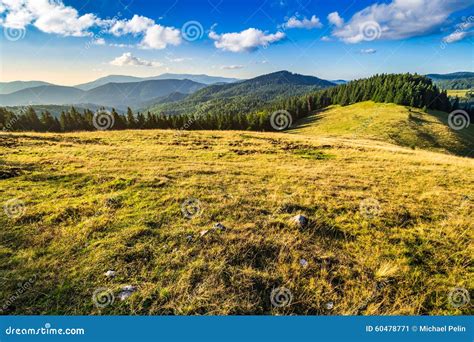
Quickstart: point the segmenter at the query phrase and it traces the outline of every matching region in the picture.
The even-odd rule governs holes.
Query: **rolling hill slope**
[[[455,131],[449,128],[447,120],[448,114],[443,112],[435,111],[424,112],[420,109],[392,104],[378,103],[368,101],[346,106],[331,106],[297,122],[290,133],[315,136],[320,135],[341,137],[349,139],[369,139],[387,142],[406,147],[425,149],[462,155],[474,156],[474,126],[472,125],[460,131]]]

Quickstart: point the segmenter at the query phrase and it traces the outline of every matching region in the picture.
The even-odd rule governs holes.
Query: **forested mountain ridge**
[[[474,72],[454,72],[456,73],[442,74],[427,74],[426,77],[432,79],[434,83],[443,89],[470,89],[474,87]]]
[[[334,83],[312,76],[308,76],[296,74],[286,71],[280,71],[273,73],[264,75],[244,81],[227,84],[212,85],[198,91],[188,97],[182,101],[177,103],[160,105],[156,105],[149,108],[151,112],[169,115],[192,113],[215,114],[237,114],[243,112],[250,112],[263,105],[279,98],[285,98],[290,96],[301,95],[319,89],[335,86]]]
[[[126,117],[120,115],[112,110],[114,125],[109,129],[124,129],[128,128],[141,129],[166,128],[183,129],[228,129],[251,130],[273,130],[269,118],[273,112],[281,110],[287,111],[294,121],[307,116],[315,111],[338,103],[343,106],[364,101],[384,102],[426,109],[434,109],[446,112],[455,109],[444,91],[440,91],[431,80],[423,76],[410,74],[380,74],[366,79],[356,80],[342,85],[316,90],[311,85],[303,95],[291,96],[282,96],[270,101],[263,101],[256,98],[249,108],[225,98],[221,99],[216,103],[232,103],[236,106],[230,111],[210,111],[199,111],[176,115],[157,114],[150,112],[139,112],[135,114],[129,109]],[[94,113],[89,110],[81,113],[73,108],[67,112],[62,113],[60,119],[51,119],[51,114],[47,112],[41,114],[40,120],[31,107],[26,114],[18,116],[4,108],[0,112],[0,127],[6,127],[11,130],[58,131],[95,130],[92,120]],[[225,86],[219,88],[221,92],[234,91],[233,87]],[[174,107],[196,95],[186,97],[183,102],[173,102]],[[246,81],[241,83],[247,88],[250,83]],[[202,92],[197,92],[198,96],[203,96]],[[262,82],[266,82],[265,77]]]

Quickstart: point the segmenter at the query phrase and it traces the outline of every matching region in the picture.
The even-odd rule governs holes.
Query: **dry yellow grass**
[[[4,204],[13,199],[25,209],[21,215],[0,215],[1,303],[9,303],[3,312],[19,314],[403,314],[471,314],[470,305],[455,307],[448,302],[449,293],[454,288],[472,289],[472,205],[474,178],[474,163],[472,159],[396,146],[382,141],[300,134],[210,131],[181,132],[153,130],[56,134],[2,134],[0,138],[3,176],[0,201]],[[273,307],[270,298],[272,290],[283,286],[291,291],[293,301],[285,307]],[[116,297],[114,303],[101,309],[91,299],[97,288],[105,288]],[[199,215],[187,219],[182,212],[182,204],[192,197],[200,208]],[[295,214],[305,214],[311,221],[306,228],[298,228],[288,222]],[[122,285],[137,285],[137,291],[124,302],[117,299]],[[34,283],[13,301],[9,301],[22,283],[34,276]],[[219,221],[226,230],[212,230],[200,236]],[[113,279],[103,276],[108,269],[117,272]]]
[[[471,90],[467,89],[464,89],[462,90],[447,90],[448,97],[449,96],[456,97],[456,96],[460,98],[465,98],[467,93]]]

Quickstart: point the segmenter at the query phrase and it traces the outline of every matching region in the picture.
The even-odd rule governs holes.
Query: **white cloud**
[[[452,43],[463,40],[464,39],[468,37],[474,36],[474,30],[470,30],[474,27],[474,17],[470,16],[468,20],[460,24],[458,24],[456,30],[447,36],[443,37],[443,42],[448,43]]]
[[[64,36],[87,36],[91,35],[89,29],[98,24],[99,20],[95,15],[90,13],[80,16],[78,12],[75,8],[65,5],[59,0],[55,1],[47,0],[0,0],[6,14],[2,21],[2,25],[6,27],[17,28],[24,28],[28,25],[33,25],[45,33],[52,33]]]
[[[125,48],[133,48],[134,46],[129,44],[117,43],[113,43],[109,44],[110,47]]]
[[[98,38],[92,41],[93,46],[94,45],[105,45],[106,43],[104,38]]]
[[[178,57],[172,58],[174,57],[166,57],[167,60],[174,63],[179,63],[187,61],[192,60],[192,58]]]
[[[156,24],[146,29],[144,37],[139,46],[146,49],[163,49],[167,47],[167,45],[172,45],[176,46],[181,44],[182,41],[181,36],[181,31],[172,27],[166,27]]]
[[[121,36],[127,34],[137,34],[145,32],[147,29],[155,24],[155,21],[149,18],[143,16],[135,15],[129,20],[120,20],[115,22],[110,29],[111,33],[116,36]]]
[[[24,28],[29,25],[33,25],[43,32],[56,34],[64,36],[92,36],[91,28],[98,27],[106,28],[108,32],[116,36],[120,36],[128,34],[137,35],[144,35],[138,47],[149,49],[163,49],[170,45],[179,45],[181,42],[181,32],[177,29],[156,24],[154,20],[140,15],[134,15],[130,20],[103,20],[90,13],[80,15],[76,9],[70,6],[66,6],[61,0],[0,0],[0,9],[4,10],[0,14],[0,25],[13,28]]]
[[[127,52],[118,57],[117,57],[108,64],[110,64],[114,66],[139,66],[156,67],[160,67],[164,65],[161,62],[151,61],[144,60],[134,56],[129,52]]]
[[[318,18],[314,15],[313,15],[310,20],[305,17],[301,20],[296,17],[298,16],[294,16],[290,18],[289,18],[287,22],[283,24],[283,27],[288,29],[295,28],[302,28],[307,29],[320,28],[323,26]]]
[[[348,23],[340,27],[336,26],[333,32],[334,36],[347,43],[358,43],[364,40],[373,40],[365,38],[367,33],[363,31],[367,23],[377,23],[380,29],[375,38],[376,39],[398,40],[427,34],[432,32],[439,28],[447,19],[452,13],[468,7],[473,4],[473,0],[393,0],[389,3],[374,4],[354,14]]]
[[[210,32],[209,36],[214,42],[215,47],[224,51],[239,52],[252,51],[260,47],[267,47],[269,44],[277,42],[285,38],[285,34],[282,32],[277,32],[274,34],[268,34],[258,29],[250,28],[243,31],[234,33],[217,34],[216,32],[212,31]]]
[[[143,33],[143,38],[138,46],[145,49],[163,49],[170,45],[178,45],[182,42],[180,30],[173,27],[166,27],[155,23],[155,21],[143,16],[135,15],[129,20],[120,20],[115,22],[109,30],[113,35],[118,36],[129,34],[138,35]]]
[[[337,27],[339,27],[343,26],[344,22],[344,19],[340,17],[339,13],[337,12],[332,12],[327,17],[329,22]]]
[[[364,54],[374,54],[378,51],[377,50],[370,48],[368,49],[361,49],[359,52],[359,53]]]
[[[328,42],[333,40],[331,38],[327,36],[323,36],[322,38],[321,36],[321,41]]]
[[[226,66],[222,66],[221,69],[224,70],[235,70],[242,69],[245,67],[242,65],[230,65]]]

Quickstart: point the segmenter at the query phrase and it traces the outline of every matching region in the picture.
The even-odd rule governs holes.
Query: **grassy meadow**
[[[452,306],[448,298],[454,288],[472,289],[474,160],[468,157],[470,131],[461,136],[448,129],[440,117],[394,105],[363,103],[343,108],[332,107],[311,117],[289,132],[135,130],[73,133],[4,133],[0,134],[1,178],[0,201],[5,206],[0,218],[0,298],[3,314],[130,314],[134,315],[165,314],[189,315],[210,314],[421,315],[472,314],[472,306]],[[271,291],[281,286],[291,291],[291,303],[282,307],[272,305]],[[109,294],[108,305],[99,305],[92,299],[99,289]],[[310,222],[304,226],[295,225],[290,219],[298,214],[306,215]],[[137,288],[130,296],[121,301],[119,293],[126,284]],[[104,275],[109,270],[115,271],[114,277]],[[219,222],[224,228],[212,229]]]
[[[448,96],[456,97],[456,96],[460,98],[465,98],[467,97],[467,93],[471,90],[467,89],[451,89],[447,91]]]

